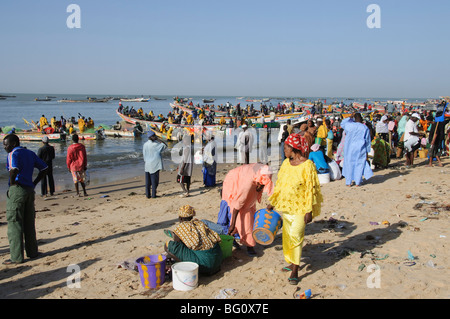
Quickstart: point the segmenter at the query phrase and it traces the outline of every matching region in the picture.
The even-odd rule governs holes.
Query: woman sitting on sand
[[[164,248],[168,256],[179,262],[187,261],[199,264],[199,274],[212,275],[219,271],[222,260],[222,251],[219,244],[221,240],[220,236],[215,232],[208,228],[203,222],[193,218],[196,214],[194,208],[188,205],[180,207],[179,214],[179,225],[172,231],[164,231],[168,236],[172,237],[173,240],[167,242]]]
[[[389,142],[384,139],[379,135],[377,134],[374,138],[371,143],[371,145],[374,151],[374,155],[372,163],[377,168],[383,168],[383,169],[387,168],[389,163],[390,163],[390,155],[391,149],[389,145]]]
[[[326,160],[323,152],[320,148],[320,144],[313,144],[310,149],[312,150],[309,154],[308,159],[312,160],[317,170],[318,174],[322,174],[330,172],[329,171],[329,166]]]
[[[299,283],[298,273],[306,224],[310,223],[312,219],[320,214],[321,204],[323,200],[316,168],[313,162],[308,159],[309,147],[305,138],[298,134],[291,134],[285,142],[285,149],[286,159],[279,170],[276,184],[273,193],[269,198],[270,204],[266,207],[270,210],[275,209],[283,215],[282,239],[283,251],[286,262],[291,265],[281,270],[290,272],[289,283],[295,285]]]

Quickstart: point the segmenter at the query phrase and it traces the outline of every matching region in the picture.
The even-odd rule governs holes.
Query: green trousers
[[[24,258],[24,249],[25,249],[27,256],[31,258],[36,257],[38,253],[38,249],[35,226],[35,209],[34,205],[35,197],[35,193],[33,189],[14,185],[8,188],[6,211],[6,216],[8,224],[7,232],[9,243],[11,260],[14,262],[23,262]]]

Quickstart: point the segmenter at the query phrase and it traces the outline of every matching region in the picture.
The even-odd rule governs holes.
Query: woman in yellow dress
[[[302,135],[296,134],[291,134],[286,140],[284,144],[284,150],[286,157],[280,168],[273,193],[269,198],[270,203],[267,208],[270,210],[274,209],[282,214],[283,221],[282,234],[283,253],[286,261],[291,264],[287,267],[283,267],[283,271],[290,272],[289,283],[295,285],[299,283],[298,273],[306,224],[310,223],[312,219],[320,214],[321,204],[323,200],[316,168],[313,162],[308,159],[309,147],[307,141]]]

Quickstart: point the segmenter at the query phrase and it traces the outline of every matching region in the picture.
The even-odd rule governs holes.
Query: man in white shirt
[[[250,162],[250,153],[253,147],[253,136],[249,130],[248,132],[248,128],[247,124],[243,124],[242,127],[243,131],[241,135],[240,133],[239,140],[239,147],[241,155],[241,163],[245,164],[249,164]]]
[[[413,165],[414,159],[414,153],[420,146],[420,140],[419,136],[420,136],[418,129],[418,122],[421,116],[417,113],[413,113],[411,117],[407,122],[405,126],[404,141],[404,147],[406,151],[406,165],[409,166]]]
[[[156,134],[152,131],[148,131],[148,141],[144,144],[143,149],[143,156],[145,164],[145,192],[147,198],[156,198],[156,190],[158,186],[159,182],[159,173],[162,168],[162,158],[161,153],[167,148],[167,144],[157,138]]]

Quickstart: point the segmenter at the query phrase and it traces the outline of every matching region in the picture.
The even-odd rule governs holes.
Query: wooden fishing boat
[[[297,112],[285,114],[279,114],[274,116],[269,114],[270,115],[265,115],[264,118],[266,122],[271,120],[278,121],[282,121],[280,122],[286,121],[289,119],[294,119],[299,118],[308,114],[308,112],[304,111],[306,112]],[[215,117],[215,122],[221,121],[220,120],[221,116],[222,118],[223,116],[225,120],[235,119],[235,117],[231,116],[227,116],[226,112],[216,111],[214,110],[216,116]],[[186,112],[190,114],[192,114],[192,109],[188,107],[185,105],[175,103],[171,103],[172,108],[177,107],[181,110]],[[247,118],[245,119],[249,119],[253,121],[256,121],[261,118],[260,114],[256,116],[245,117]]]
[[[123,137],[128,138],[134,138],[135,136],[135,132],[134,134],[133,130],[114,130],[110,129],[112,130],[104,130],[103,133],[106,137],[115,137],[119,138]]]
[[[110,100],[105,98],[105,99],[90,98],[85,100],[80,100],[64,99],[58,100],[58,102],[63,103],[104,103],[109,101]]]
[[[97,133],[77,133],[78,137],[79,135],[79,140],[104,140],[105,138],[105,136],[101,134]]]
[[[160,129],[163,124],[164,124],[168,127],[177,127],[186,128],[198,126],[199,125],[177,124],[173,124],[165,122],[162,122],[143,120],[127,116],[123,114],[116,110],[117,115],[123,120],[128,123],[135,125],[137,121],[138,122],[145,125],[152,125],[157,127]],[[221,130],[225,129],[225,127],[219,124],[215,124],[211,125],[203,125],[204,128],[208,130]]]
[[[153,131],[159,138],[167,141],[171,141],[175,142],[180,141],[182,137],[186,134],[190,134],[189,130],[186,129],[181,127],[169,127],[168,131],[162,132],[161,133],[160,128],[157,127],[149,124],[147,127],[148,131]]]
[[[131,99],[120,99],[121,102],[149,102],[149,99],[143,98],[135,98]]]
[[[37,142],[42,142],[42,138],[45,136],[49,137],[49,142],[62,142],[66,141],[67,137],[67,135],[63,133],[44,134],[40,132],[33,131],[27,132],[29,131],[25,131],[21,132],[15,132],[14,134],[18,136],[20,140],[20,141]],[[1,135],[0,133],[1,138],[4,138],[7,134],[2,133]]]
[[[182,111],[189,113],[187,114],[192,114],[194,109],[195,109],[200,112],[201,111],[209,112],[212,111],[214,112],[216,116],[227,116],[227,112],[223,111],[221,111],[209,108],[204,108],[196,106],[192,107],[185,104],[171,103],[170,104],[172,108],[178,108]]]
[[[215,99],[203,99],[203,103],[214,103],[215,101]]]

